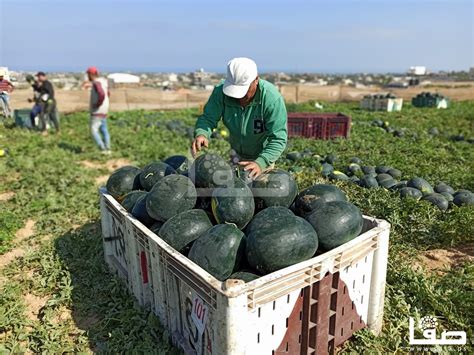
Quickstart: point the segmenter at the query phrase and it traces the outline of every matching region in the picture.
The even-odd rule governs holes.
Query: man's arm
[[[280,97],[264,112],[265,116],[265,128],[267,132],[267,144],[261,153],[255,161],[259,165],[262,170],[266,168],[278,159],[286,147],[287,141],[287,114],[285,104],[282,97]]]
[[[213,129],[217,127],[218,123],[222,116],[223,112],[223,97],[222,86],[217,86],[219,87],[215,87],[209,99],[204,108],[204,112],[197,120],[195,127],[195,137],[202,135],[209,139]]]
[[[97,102],[94,105],[94,109],[96,109],[100,107],[101,106],[105,99],[105,93],[102,86],[100,82],[96,81],[94,81],[93,84],[93,89],[97,92],[98,96]]]
[[[50,98],[54,98],[54,89],[52,83],[48,81],[47,81],[45,82],[44,82],[42,86],[43,86],[44,91],[48,94]]]

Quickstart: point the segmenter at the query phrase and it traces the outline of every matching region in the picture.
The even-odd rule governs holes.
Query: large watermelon
[[[145,191],[139,191],[135,190],[130,192],[125,195],[121,203],[127,212],[131,212],[135,204],[139,198],[147,194]]]
[[[422,195],[427,195],[433,193],[434,191],[433,187],[425,180],[421,178],[418,177],[414,177],[407,182],[407,186],[410,187],[415,188],[419,190],[424,194]]]
[[[148,194],[146,207],[148,212],[153,218],[161,221],[165,221],[177,214],[193,208],[196,203],[196,190],[190,179],[181,175],[174,174],[163,177]]]
[[[146,226],[149,227],[155,223],[155,220],[148,214],[146,206],[146,201],[148,196],[148,192],[146,195],[139,197],[134,206],[131,213],[132,215]]]
[[[437,193],[441,193],[446,192],[452,195],[455,193],[454,189],[450,186],[443,182],[439,182],[434,188],[434,189]]]
[[[351,203],[344,201],[333,201],[321,205],[321,206],[306,217],[316,231],[319,241],[321,249],[327,251],[337,247],[353,239],[359,235],[363,226],[363,218],[359,209]]]
[[[368,174],[360,178],[360,186],[367,188],[377,188],[379,185],[375,177]]]
[[[181,253],[186,254],[193,242],[211,228],[212,224],[205,211],[196,209],[185,211],[170,218],[163,224],[158,233],[160,237],[170,245]]]
[[[229,185],[233,180],[234,175],[231,166],[221,157],[215,154],[205,154],[200,156],[195,160],[190,169],[189,174],[190,177],[197,187],[204,188],[212,188]]]
[[[136,181],[136,177],[141,173],[141,169],[133,166],[124,166],[114,171],[110,176],[107,181],[106,186],[108,192],[117,200],[121,199],[125,195],[135,189],[137,184]]]
[[[418,200],[422,198],[423,194],[421,191],[415,188],[411,187],[404,187],[399,190],[400,192],[400,197],[405,198],[409,197]]]
[[[428,201],[439,208],[441,211],[445,211],[448,209],[449,205],[449,201],[442,195],[438,193],[432,193],[427,195],[426,195],[421,199],[427,201]]]
[[[238,269],[240,265],[242,257],[245,252],[245,236],[236,226],[229,224],[220,224],[211,228],[205,233],[195,240],[190,250],[188,257],[194,262],[216,278],[223,281],[230,277],[232,273]]]
[[[264,210],[255,215],[255,219],[251,221],[247,230],[247,246],[246,251],[248,264],[254,269],[263,274],[269,273],[303,261],[311,258],[315,253],[318,247],[318,237],[315,231],[309,223],[304,218],[289,214],[281,214],[276,218]],[[259,216],[261,213],[266,215]]]
[[[244,228],[253,217],[255,209],[254,198],[251,189],[240,179],[236,178],[232,187],[222,187],[214,190],[212,196],[212,211],[215,218],[218,223],[233,223],[240,229]]]
[[[459,191],[454,194],[454,196],[453,203],[458,206],[470,205],[474,205],[474,193],[471,192],[467,190],[462,190],[464,191]]]
[[[335,185],[321,184],[316,184],[302,191],[298,196],[295,201],[295,210],[298,215],[303,217],[312,212],[316,208],[323,203],[333,201],[347,201],[346,194]]]
[[[253,183],[252,191],[255,197],[256,206],[258,210],[272,206],[282,206],[288,208],[293,202],[298,193],[298,189],[296,181],[292,175],[285,171],[276,169],[267,172],[259,176]]]
[[[185,173],[189,169],[189,165],[190,165],[188,160],[185,156],[181,155],[174,155],[164,160],[164,163],[168,164],[170,166],[177,172],[181,174]]]
[[[144,167],[140,175],[140,182],[145,190],[150,191],[157,182],[165,176],[177,173],[172,167],[165,163],[160,161],[156,161]]]

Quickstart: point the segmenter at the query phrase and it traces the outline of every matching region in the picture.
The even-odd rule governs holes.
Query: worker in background
[[[14,86],[13,85],[10,81],[5,79],[5,74],[6,74],[3,69],[0,69],[0,100],[4,101],[3,102],[3,106],[4,104],[6,109],[5,113],[6,112],[11,116],[12,111],[10,105],[9,94],[14,90]]]
[[[41,107],[39,103],[40,92],[39,89],[39,84],[37,80],[32,76],[34,75],[27,75],[26,77],[26,81],[30,84],[33,90],[33,98],[28,98],[28,102],[33,103],[35,103],[34,104],[30,113],[31,127],[34,128],[36,127],[35,120],[35,118],[39,115],[41,111]]]
[[[57,114],[54,88],[51,82],[47,78],[46,73],[39,71],[36,76],[38,85],[39,95],[38,103],[40,107],[40,131],[46,132],[47,128],[46,115],[55,127],[56,132],[59,132],[59,123]]]
[[[100,77],[97,67],[89,67],[87,70],[88,79],[92,84],[90,98],[90,128],[92,136],[98,146],[103,153],[108,155],[111,154],[110,145],[110,137],[107,126],[107,118],[109,107],[109,100],[110,94],[107,79]]]
[[[197,120],[195,127],[195,137],[191,149],[194,156],[203,146],[208,147],[211,133],[221,119],[229,131],[229,142],[234,153],[233,162],[242,166],[249,174],[249,178],[255,178],[265,171],[271,169],[286,147],[287,139],[287,113],[283,98],[274,85],[258,77],[257,66],[253,60],[246,58],[235,58],[227,63],[227,76],[224,82],[216,86],[204,108],[204,112]]]

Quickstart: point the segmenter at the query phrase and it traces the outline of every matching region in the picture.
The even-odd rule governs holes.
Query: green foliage
[[[121,282],[109,274],[103,260],[96,179],[110,174],[105,165],[108,159],[123,158],[138,166],[176,154],[187,154],[190,146],[189,130],[197,116],[197,110],[155,112],[131,111],[111,114],[109,125],[114,153],[111,158],[100,155],[90,137],[87,113],[80,113],[63,116],[61,135],[51,134],[45,137],[25,130],[0,128],[0,148],[9,148],[10,156],[0,158],[0,192],[12,191],[17,194],[9,201],[0,202],[0,254],[12,249],[14,234],[29,217],[36,221],[34,239],[29,241],[26,254],[0,270],[0,352],[77,352],[94,351],[115,353],[133,350],[140,352],[169,352],[168,336],[153,316],[138,307]],[[461,264],[444,273],[430,273],[412,268],[419,253],[429,249],[453,247],[474,243],[474,207],[452,207],[445,213],[426,202],[399,198],[398,193],[381,189],[364,189],[348,182],[334,181],[366,215],[387,219],[392,224],[383,333],[376,338],[367,331],[358,332],[354,340],[345,345],[343,351],[355,353],[407,351],[408,331],[408,316],[436,315],[445,329],[468,330],[474,328],[472,305],[474,272],[472,263]],[[288,150],[301,152],[307,149],[323,157],[330,153],[337,155],[336,170],[344,171],[351,157],[363,159],[361,165],[387,165],[401,170],[405,180],[415,176],[423,177],[434,186],[441,180],[457,189],[474,190],[474,149],[468,142],[453,142],[449,136],[458,134],[471,135],[474,122],[474,102],[453,103],[448,110],[418,109],[406,105],[401,113],[373,113],[359,110],[356,104],[323,103],[325,111],[343,112],[353,117],[351,139],[324,141],[306,139],[290,139]],[[282,159],[277,167],[292,170],[301,190],[316,182],[328,182],[320,174],[321,164],[314,159],[307,157],[295,163]],[[391,126],[406,127],[407,135],[396,137],[370,124],[375,119],[387,120]],[[36,317],[28,317],[28,305],[23,299],[27,293],[46,299]],[[227,158],[230,149],[226,141],[213,139],[209,150]],[[289,110],[315,111],[314,102],[301,105],[288,105]],[[441,134],[431,137],[427,130],[436,126]],[[93,162],[98,168],[89,168],[80,163],[86,160]]]

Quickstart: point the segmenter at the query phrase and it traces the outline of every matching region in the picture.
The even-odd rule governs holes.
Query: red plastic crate
[[[289,137],[302,137],[319,139],[348,138],[350,133],[351,117],[340,113],[304,113],[289,113],[287,126]]]

